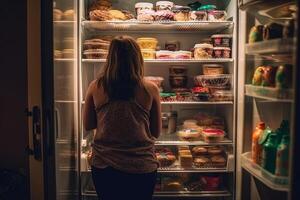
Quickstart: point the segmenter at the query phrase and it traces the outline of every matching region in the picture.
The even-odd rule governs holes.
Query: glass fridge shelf
[[[160,191],[154,192],[154,197],[192,197],[190,198],[197,197],[227,197],[231,196],[231,193],[227,190],[219,190],[217,191]],[[82,194],[82,196],[85,196],[96,197],[97,195],[95,191],[85,190]]]
[[[258,86],[254,86],[249,84],[250,85],[245,85],[245,95],[248,96],[261,99],[267,100],[271,102],[280,102],[284,103],[284,102],[288,103],[292,103],[293,101],[293,90],[291,89],[281,89],[269,87]]]
[[[233,21],[189,21],[185,22],[171,21],[144,21],[146,22],[134,20],[130,21],[89,21],[87,20],[82,22],[82,26],[86,29],[92,30],[111,31],[148,31],[152,32],[165,31],[172,31],[195,32],[203,32],[210,31],[219,32],[233,26]]]
[[[217,173],[232,172],[226,169],[228,168],[196,168],[191,168],[169,167],[170,168],[167,167],[163,168],[158,168],[158,172],[161,173]]]
[[[56,62],[73,62],[77,59],[71,58],[57,58],[53,60]]]
[[[233,102],[231,101],[202,101],[202,102],[187,101],[179,102],[175,101],[173,102],[161,102],[162,105],[224,105],[228,104],[229,105],[233,105]]]
[[[213,59],[145,59],[144,62],[147,63],[178,63],[176,64],[183,63],[181,64],[190,63],[229,63],[234,61],[234,59],[232,58],[223,58],[215,59],[211,58]],[[106,61],[106,59],[82,59],[82,62],[85,63],[105,63]]]
[[[272,57],[276,58],[276,55],[283,57],[280,55],[285,54],[290,54],[293,52],[294,48],[293,42],[294,44],[293,38],[288,38],[286,39],[274,39],[258,42],[257,42],[250,44],[246,44],[245,51],[246,54],[249,55],[272,55]]]
[[[227,138],[224,138],[224,140],[220,142],[212,143],[207,143],[201,140],[197,141],[184,141],[179,138],[176,133],[172,134],[161,134],[161,135],[157,140],[155,143],[155,145],[165,146],[184,145],[195,146],[193,145],[202,146],[219,145],[233,145],[233,141]]]
[[[259,180],[263,183],[270,188],[274,190],[283,191],[289,191],[288,183],[289,181],[288,177],[282,177],[274,175],[265,170],[260,166],[252,162],[251,157],[251,152],[247,152],[243,154],[242,153],[241,161],[242,167],[247,171],[253,176]]]

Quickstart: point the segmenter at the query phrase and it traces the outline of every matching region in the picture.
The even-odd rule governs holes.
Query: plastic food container
[[[184,88],[177,88],[173,89],[176,94],[176,100],[179,101],[183,102],[186,101],[191,101],[192,99],[192,93],[190,92],[186,92],[182,91],[182,89],[185,90]]]
[[[156,51],[156,59],[174,59],[174,52],[172,51],[163,50],[159,51]]]
[[[207,21],[207,12],[205,11],[191,11],[189,14],[189,19],[193,21]]]
[[[227,15],[226,11],[220,10],[212,10],[208,12],[208,21],[225,21],[227,16]]]
[[[106,59],[108,54],[108,51],[107,50],[97,49],[88,49],[90,50],[85,50],[83,54],[86,59]]]
[[[157,2],[156,3],[156,9],[157,11],[162,10],[171,10],[174,5],[174,3],[170,1],[159,1]]]
[[[232,35],[224,34],[219,34],[217,35],[212,35],[211,38],[212,42],[214,47],[231,47],[231,45]]]
[[[214,58],[231,58],[231,49],[227,47],[214,47],[213,50],[214,54]]]
[[[201,86],[210,88],[223,89],[230,88],[232,75],[230,74],[223,74],[221,75],[200,75],[195,77],[195,82],[196,84]]]
[[[178,51],[174,52],[174,58],[177,59],[191,59],[192,55],[192,52],[188,51]]]
[[[191,8],[187,6],[175,6],[172,8],[172,12],[173,11],[175,15],[174,17],[175,21],[189,21],[189,13],[191,10]]]
[[[216,90],[212,95],[213,100],[216,101],[232,101],[233,99],[233,95],[232,91],[228,90]]]
[[[194,58],[197,59],[205,59],[212,58],[213,52],[213,46],[210,44],[205,43],[201,44],[196,44],[194,47]]]
[[[158,21],[173,21],[174,19],[174,13],[172,11],[168,10],[158,10],[157,12],[156,10],[155,16],[155,20]]]
[[[224,74],[224,67],[222,65],[216,64],[206,64],[204,65],[203,66],[203,74],[206,75],[217,75]]]
[[[172,102],[176,101],[176,94],[174,93],[160,93],[160,98],[162,102]]]
[[[83,43],[84,49],[103,49],[108,50],[109,48],[110,43],[106,41],[99,39],[94,39],[90,40],[87,40]]]
[[[192,89],[193,95],[193,100],[198,101],[209,101],[211,96],[210,93],[209,89],[204,87],[195,87]]]
[[[187,75],[187,68],[184,66],[171,66],[169,69],[169,73],[170,75],[185,76]]]
[[[177,136],[178,136],[180,140],[188,141],[192,141],[199,140],[201,135],[199,131],[195,129],[185,129],[181,130],[177,132]]]
[[[137,16],[137,20],[140,21],[154,21],[155,19],[155,15],[156,15],[155,11],[151,10],[141,10]]]
[[[209,129],[204,129],[202,132],[203,137],[205,142],[210,143],[220,142],[224,140],[225,132],[223,130],[219,129],[213,129],[207,128]]]
[[[164,78],[163,77],[153,76],[145,76],[144,78],[149,81],[153,82],[158,88],[162,89],[163,85]]]
[[[152,49],[141,49],[141,52],[144,59],[155,59],[156,55],[156,51]]]
[[[204,5],[200,7],[196,10],[198,10],[201,11],[199,10],[204,11],[209,11],[217,9],[216,8],[216,6],[214,5]]]
[[[141,10],[153,10],[153,6],[154,7],[152,3],[144,2],[138,2],[140,3],[136,3],[135,6],[136,14],[138,15]]]
[[[170,86],[173,88],[186,88],[187,84],[187,80],[188,80],[187,76],[173,76],[175,75],[171,76],[170,75],[169,80]]]
[[[152,38],[148,37],[150,38],[139,38],[137,39],[137,43],[138,43],[141,49],[151,49],[155,50],[157,46],[158,42],[156,38]]]
[[[178,51],[180,48],[180,42],[178,41],[167,41],[165,44],[165,49],[171,51]]]

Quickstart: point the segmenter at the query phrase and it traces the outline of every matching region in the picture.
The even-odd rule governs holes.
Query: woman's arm
[[[83,112],[83,125],[86,131],[88,131],[97,128],[97,118],[93,96],[94,86],[95,88],[95,82],[93,81],[89,86],[86,94],[84,107]]]
[[[157,138],[160,136],[162,123],[161,118],[161,107],[159,90],[157,86],[153,84],[152,86],[151,84],[151,91],[153,99],[151,108],[150,113],[150,130],[153,137]]]

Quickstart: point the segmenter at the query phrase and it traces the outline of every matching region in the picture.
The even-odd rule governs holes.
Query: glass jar
[[[157,2],[156,3],[156,9],[157,11],[162,10],[171,10],[174,5],[174,3],[170,1],[159,1]]]
[[[191,8],[186,6],[175,6],[172,8],[172,12],[173,11],[175,15],[174,17],[175,21],[189,21],[189,13],[191,10]]]
[[[196,44],[194,47],[194,58],[197,59],[205,59],[212,58],[213,52],[213,46],[211,44],[203,43],[201,44]]]

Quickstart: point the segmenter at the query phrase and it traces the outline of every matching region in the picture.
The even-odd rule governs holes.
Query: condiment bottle
[[[289,157],[289,137],[288,135],[284,135],[282,138],[281,142],[278,146],[277,148],[276,161],[276,169],[275,174],[279,176],[288,176]]]
[[[272,173],[273,174],[275,174],[276,157],[277,151],[277,135],[272,132],[273,133],[269,135],[267,142],[263,145],[262,158],[262,167],[266,170]]]
[[[265,129],[265,123],[263,122],[259,122],[256,127],[252,135],[252,158],[253,162],[260,165],[261,161],[262,146],[259,144],[259,140]]]

